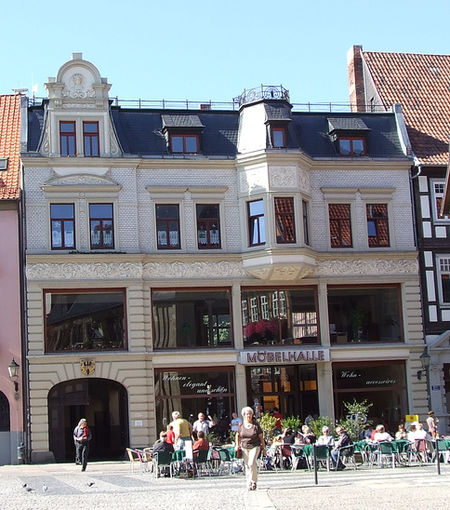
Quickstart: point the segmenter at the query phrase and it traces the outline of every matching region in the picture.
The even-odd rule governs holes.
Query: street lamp
[[[14,358],[8,366],[9,376],[13,381],[14,386],[16,395],[18,396],[19,386],[18,381],[19,371],[20,365],[15,362]]]
[[[428,353],[427,347],[425,347],[423,352],[420,356],[419,358],[421,362],[422,368],[422,370],[417,371],[417,377],[420,381],[421,380],[423,372],[427,373],[430,365],[430,356]]]

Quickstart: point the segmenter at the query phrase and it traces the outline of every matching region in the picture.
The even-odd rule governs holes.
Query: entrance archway
[[[4,464],[8,464],[11,462],[10,431],[10,408],[8,400],[4,393],[0,391],[0,465]]]
[[[74,460],[74,453],[73,430],[81,417],[87,418],[93,437],[90,446],[89,456],[91,460],[110,460],[122,458],[129,442],[128,409],[127,391],[121,384],[107,379],[91,378],[67,381],[59,384],[51,389],[48,395],[49,425],[49,448],[53,453],[57,462]]]

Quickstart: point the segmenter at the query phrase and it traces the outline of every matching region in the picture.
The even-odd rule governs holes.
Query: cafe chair
[[[221,448],[216,449],[219,456],[219,461],[218,474],[221,475],[224,471],[231,475],[235,473],[233,460],[231,457],[230,453],[227,449]]]
[[[357,466],[354,454],[355,450],[354,445],[346,445],[348,446],[343,446],[338,449],[337,466],[341,462],[347,467],[352,466],[356,471]]]
[[[172,469],[172,452],[155,452],[152,457],[152,469],[155,480],[163,474],[165,475],[167,474],[171,477],[173,476]]]
[[[391,465],[392,469],[396,467],[396,451],[393,443],[387,441],[383,441],[378,444],[378,449],[374,451],[374,453],[377,463],[378,467],[384,467],[386,463]]]
[[[421,465],[427,462],[428,457],[427,446],[427,441],[424,439],[419,439],[411,443],[409,450],[409,465],[413,462],[417,462]]]
[[[211,464],[209,458],[209,450],[195,450],[193,453],[193,460],[196,471],[199,478],[206,469],[208,476],[211,476]]]
[[[438,448],[440,459],[439,459],[441,462],[448,463],[450,459],[450,446],[447,446],[447,444],[446,440],[442,438],[440,438],[432,440],[433,447],[432,462],[437,462],[436,447],[437,444]]]
[[[291,447],[292,452],[291,457],[292,465],[291,469],[295,471],[298,467],[299,463],[307,463],[307,458],[306,460],[302,449],[301,448]]]
[[[146,457],[144,457],[144,452],[140,450],[136,449],[126,448],[126,450],[130,463],[130,470],[133,475],[134,471],[134,467],[136,464],[140,465],[142,472],[144,472],[148,470]]]
[[[280,448],[280,465],[281,469],[291,469],[292,467],[292,449],[290,444],[282,444]]]
[[[325,463],[328,473],[330,470],[330,451],[328,445],[312,445],[312,446],[307,457],[308,467],[310,470],[314,469],[314,448],[315,450],[315,459],[317,463],[317,469],[321,464]]]

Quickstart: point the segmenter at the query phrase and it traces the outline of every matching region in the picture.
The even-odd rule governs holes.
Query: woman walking
[[[257,460],[261,451],[264,456],[266,448],[262,429],[258,423],[254,419],[254,414],[251,407],[244,407],[241,412],[244,421],[239,425],[236,437],[236,450],[242,449],[242,455],[244,463],[248,490],[256,490],[258,470],[257,467]]]
[[[89,450],[89,442],[92,438],[92,435],[87,423],[86,419],[82,418],[77,425],[74,430],[73,436],[76,450],[76,465],[82,465],[82,471],[86,470],[87,463]]]

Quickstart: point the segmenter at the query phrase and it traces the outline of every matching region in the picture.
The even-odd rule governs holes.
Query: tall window
[[[60,121],[60,150],[61,156],[65,156],[72,157],[76,156],[76,145],[75,122],[73,121]]]
[[[198,249],[219,248],[221,247],[220,236],[220,229],[219,206],[218,204],[196,204],[197,224],[197,233]]]
[[[353,155],[358,156],[366,154],[365,138],[349,137],[339,137],[339,151],[341,155],[347,156],[351,156]]]
[[[180,232],[179,209],[179,205],[175,204],[156,204],[156,219],[157,241],[157,249],[180,249]]]
[[[52,249],[71,249],[75,248],[75,240],[74,227],[75,221],[74,204],[50,204],[51,230],[51,245]]]
[[[390,243],[389,238],[388,213],[387,208],[387,204],[367,204],[366,207],[368,236],[368,243],[369,247],[389,247]]]
[[[199,153],[199,140],[198,135],[194,134],[176,134],[170,135],[170,149],[172,153]]]
[[[304,241],[306,245],[310,245],[309,232],[309,207],[308,203],[304,200],[302,200],[302,207],[303,221],[303,225]]]
[[[89,204],[90,220],[90,233],[91,249],[114,249],[114,237],[113,208],[113,204],[109,203],[105,203],[101,204]]]
[[[441,302],[446,304],[450,304],[450,257],[439,257],[439,266],[440,286]]]
[[[84,151],[84,155],[88,157],[99,157],[99,122],[88,122],[83,122],[83,131]]]
[[[275,211],[276,235],[276,242],[279,244],[287,244],[296,242],[294,209],[294,201],[292,197],[277,197],[274,199]]]
[[[249,233],[249,246],[255,246],[264,244],[266,239],[265,234],[264,201],[261,199],[249,202],[248,203],[248,211]]]
[[[277,127],[275,128],[271,128],[272,142],[272,147],[275,148],[282,148],[286,147],[286,132],[284,127]]]
[[[442,221],[449,220],[450,218],[448,215],[441,217],[439,217],[440,210],[443,197],[444,196],[445,182],[444,180],[433,180],[432,183],[433,202],[432,206],[434,219],[438,221]]]
[[[332,248],[352,247],[351,217],[350,212],[350,204],[329,204],[330,237],[330,243]]]

